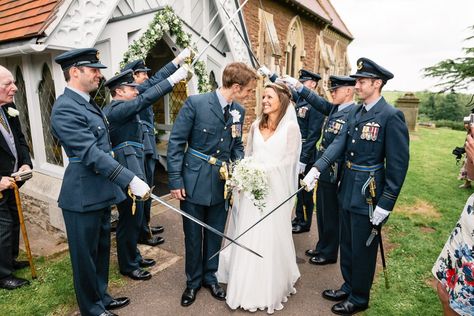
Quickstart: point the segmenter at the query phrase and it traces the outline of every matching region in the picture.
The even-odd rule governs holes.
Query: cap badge
[[[357,65],[357,70],[361,70],[363,67],[363,61],[359,61],[359,63]]]

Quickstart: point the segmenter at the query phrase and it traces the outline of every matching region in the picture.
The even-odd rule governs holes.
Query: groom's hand
[[[182,189],[170,190],[170,193],[173,198],[180,200],[185,200],[186,195],[185,190],[183,187]]]

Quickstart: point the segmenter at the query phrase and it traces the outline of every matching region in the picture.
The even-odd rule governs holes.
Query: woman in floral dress
[[[474,315],[474,211],[473,207],[474,199],[474,194],[468,198],[461,215],[438,258],[432,270],[432,272],[438,281],[437,288],[439,297],[443,307],[444,315]],[[474,172],[473,157],[474,159],[474,138],[468,134],[465,147],[467,156],[465,164],[468,177],[472,179]],[[472,127],[470,134],[474,134],[474,130]]]

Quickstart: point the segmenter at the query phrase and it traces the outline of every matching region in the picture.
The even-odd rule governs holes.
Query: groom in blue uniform
[[[406,175],[409,161],[409,136],[403,113],[386,102],[381,95],[381,89],[389,79],[393,78],[393,74],[368,58],[360,58],[357,62],[357,73],[351,76],[356,78],[355,90],[363,104],[355,107],[348,116],[348,120],[341,132],[318,160],[303,181],[309,188],[314,187],[320,172],[324,172],[343,152],[345,157],[345,166],[340,188],[341,192],[339,197],[342,208],[341,217],[341,239],[340,243],[341,267],[344,283],[339,289],[324,290],[323,298],[338,302],[331,309],[334,314],[351,315],[368,308],[370,292],[375,271],[378,245],[380,235],[367,245],[368,237],[372,235],[373,228],[379,228],[387,219],[393,209]]]
[[[241,159],[244,155],[242,136],[245,110],[237,101],[242,102],[253,94],[256,84],[256,72],[244,63],[234,62],[225,67],[222,77],[222,87],[213,92],[191,96],[187,99],[174,122],[168,145],[167,160],[170,190],[172,197],[180,200],[180,208],[184,211],[222,232],[224,231],[227,214],[224,197],[224,181],[219,175],[224,163]],[[208,288],[215,299],[224,300],[226,295],[224,290],[220,287],[215,276],[218,267],[219,255],[210,260],[208,259],[220,249],[222,238],[206,230],[197,224],[183,217],[183,226],[185,237],[185,269],[187,280],[186,288],[181,297],[181,306],[188,306],[193,303],[201,285]]]

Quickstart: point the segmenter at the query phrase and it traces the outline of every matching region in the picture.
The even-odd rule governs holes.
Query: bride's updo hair
[[[272,128],[276,129],[276,128],[285,114],[291,102],[291,93],[289,89],[285,84],[281,83],[275,83],[269,82],[265,84],[264,89],[269,88],[273,89],[276,93],[279,99],[280,103],[280,111],[277,117],[276,123],[277,124],[273,127],[268,126],[268,120],[269,118],[268,114],[263,113],[263,106],[261,109],[260,115],[261,117],[259,125],[259,129],[267,128],[272,129]]]

